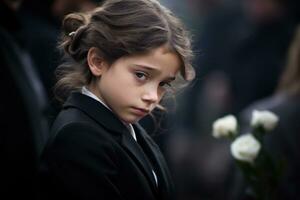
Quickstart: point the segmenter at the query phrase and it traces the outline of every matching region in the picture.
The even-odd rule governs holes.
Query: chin
[[[132,117],[127,117],[129,118],[123,118],[122,120],[123,122],[133,124],[139,121],[141,118],[134,117],[136,118]]]

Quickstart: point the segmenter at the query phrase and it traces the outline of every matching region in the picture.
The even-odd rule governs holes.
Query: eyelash
[[[166,87],[164,86],[171,87],[171,83],[167,82],[162,82],[158,85],[161,87]]]
[[[149,77],[150,76],[146,73],[141,71],[137,71],[135,72],[134,73],[136,78],[140,81],[146,81]],[[166,87],[170,88],[172,87],[171,83],[167,82],[160,82],[159,85],[161,87]]]
[[[135,72],[135,74],[136,78],[140,81],[144,81],[148,78],[148,74],[147,74],[144,72],[139,71]],[[142,77],[139,76],[142,75]],[[143,79],[144,78],[146,79]]]

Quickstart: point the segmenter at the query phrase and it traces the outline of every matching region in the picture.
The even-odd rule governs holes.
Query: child
[[[178,19],[174,15],[155,0],[108,0],[100,7],[89,13],[76,13],[66,16],[63,23],[65,34],[61,45],[65,51],[66,55],[72,58],[72,62],[66,63],[58,68],[59,81],[56,86],[56,94],[62,99],[67,98],[52,127],[52,134],[43,154],[39,175],[40,199],[77,199],[138,200],[173,199],[173,184],[164,158],[158,147],[137,122],[157,107],[164,94],[172,87],[172,82],[183,78],[187,81],[194,79],[194,71],[190,63],[192,54],[189,38]]]

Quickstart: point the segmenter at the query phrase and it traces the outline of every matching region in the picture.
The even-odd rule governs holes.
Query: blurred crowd
[[[34,199],[37,188],[35,184],[35,180],[39,159],[41,152],[44,147],[49,136],[49,129],[59,109],[59,102],[55,101],[53,95],[53,88],[55,81],[54,71],[61,59],[60,53],[56,49],[58,39],[60,36],[60,26],[64,15],[74,11],[82,11],[91,9],[97,5],[100,1],[85,0],[47,0],[43,1],[33,0],[0,0],[0,77],[1,85],[0,112],[3,120],[0,129],[0,155],[1,159],[0,170],[0,181],[3,186],[0,190],[1,199],[13,199],[24,198]]]
[[[237,115],[242,124],[248,124],[249,114],[254,109],[268,109],[274,111],[280,118],[279,127],[268,137],[269,145],[275,156],[285,157],[287,161],[287,170],[279,192],[279,199],[300,199],[300,179],[298,170],[300,157],[298,144],[300,131],[300,32],[298,23],[300,22],[300,2],[296,0],[161,0],[161,2],[181,17],[192,34],[194,39],[195,60],[194,65],[197,71],[197,78],[193,83],[178,94],[176,100],[165,101],[169,111],[165,114],[157,113],[157,126],[148,117],[140,122],[151,132],[165,155],[174,177],[178,193],[178,200],[192,200],[196,199],[221,200],[248,199],[244,194],[244,183],[241,176],[233,164],[228,142],[224,140],[215,140],[211,135],[211,126],[214,120],[228,113]],[[0,169],[0,182],[9,186],[1,194],[10,193],[18,188],[32,196],[35,188],[32,178],[35,174],[35,169],[39,154],[47,138],[48,130],[59,108],[59,103],[55,100],[52,92],[55,81],[55,69],[62,59],[56,47],[60,34],[60,24],[64,16],[70,12],[90,10],[100,4],[102,0],[0,0],[0,70],[2,93],[0,100],[0,110],[4,120],[1,124],[0,147],[1,164]],[[246,125],[241,130],[247,130]]]
[[[212,123],[218,118],[227,114],[233,114],[238,116],[241,123],[240,129],[245,133],[249,128],[251,114],[254,109],[271,110],[281,117],[279,127],[269,135],[267,144],[274,156],[287,160],[287,165],[278,194],[278,199],[299,199],[299,173],[297,169],[299,165],[299,149],[298,145],[300,130],[299,124],[300,106],[300,72],[299,29],[298,32],[300,2],[295,0],[197,0],[179,1],[165,0],[164,2],[172,9],[181,15],[194,35],[194,46],[196,57],[194,64],[197,70],[197,80],[183,92],[178,95],[176,112],[170,113],[165,126],[170,127],[166,134],[162,134],[164,149],[176,178],[179,199],[250,199],[245,193],[245,184],[242,176],[234,164],[230,151],[229,140],[217,140],[212,137]]]

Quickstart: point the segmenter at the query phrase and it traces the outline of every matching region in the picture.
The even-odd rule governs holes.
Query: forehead
[[[171,51],[165,47],[161,47],[154,49],[144,54],[136,55],[134,55],[127,57],[123,60],[129,64],[132,64],[140,66],[144,66],[151,69],[155,71],[158,71],[162,73],[176,75],[179,71],[181,67],[181,60],[177,53]]]

